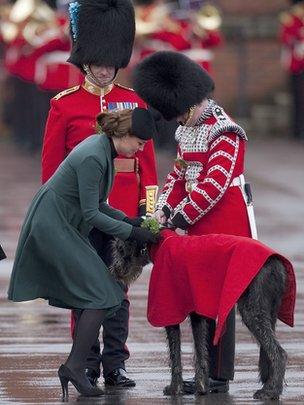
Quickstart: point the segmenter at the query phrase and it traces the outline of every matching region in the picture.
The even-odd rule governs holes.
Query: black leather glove
[[[126,217],[122,220],[125,222],[135,227],[140,227],[141,223],[145,220],[144,219],[140,217],[128,218],[130,217]]]
[[[170,216],[171,212],[169,208],[165,205],[162,207],[162,210],[167,218],[167,220]]]
[[[146,204],[143,204],[139,206],[139,216],[145,216],[146,214]]]
[[[150,243],[154,244],[158,242],[160,239],[160,235],[156,235],[152,233],[149,229],[145,228],[137,227],[133,227],[130,235],[128,239],[129,240],[138,242],[140,244]]]
[[[173,218],[171,218],[171,221],[173,225],[177,228],[184,230],[188,229],[188,228],[190,225],[184,218],[181,213],[177,212],[179,213],[175,214]]]

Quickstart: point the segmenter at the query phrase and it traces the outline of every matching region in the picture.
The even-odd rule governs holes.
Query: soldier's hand
[[[171,219],[170,217],[170,221],[174,226],[175,227],[183,230],[187,230],[190,225],[184,218],[181,213],[177,212],[179,213],[175,214]]]
[[[158,209],[160,210],[156,210],[154,214],[153,213],[152,217],[155,218],[160,225],[164,225],[167,221],[167,218],[164,212],[165,211]]]

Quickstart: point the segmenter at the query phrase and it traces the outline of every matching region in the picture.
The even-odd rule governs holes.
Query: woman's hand
[[[135,241],[142,245],[147,243],[150,244],[157,244],[160,239],[160,235],[152,233],[149,229],[145,228],[137,227],[133,227],[130,235],[128,239],[128,240]]]
[[[126,217],[122,220],[125,222],[135,227],[140,227],[140,226],[144,220],[142,217],[136,217],[132,218]]]

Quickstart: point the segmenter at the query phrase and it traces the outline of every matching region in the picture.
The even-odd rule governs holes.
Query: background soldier
[[[282,64],[289,74],[293,106],[292,115],[293,136],[297,139],[304,140],[304,117],[303,113],[304,105],[304,0],[292,0],[293,5],[288,12],[282,13],[280,17],[281,25],[280,38],[282,45]]]
[[[53,91],[63,90],[69,84],[78,84],[82,78],[77,69],[63,60],[68,57],[70,48],[70,40],[65,31],[66,20],[57,14],[55,10],[55,1],[33,0],[17,0],[11,8],[7,8],[5,15],[2,15],[1,33],[5,46],[5,57],[4,61],[6,70],[11,76],[7,84],[11,98],[6,107],[6,117],[13,131],[13,136],[18,143],[28,149],[35,151],[41,147],[42,136],[49,107],[49,100],[54,95]],[[14,116],[16,110],[18,110],[19,119],[15,121]],[[46,91],[42,92],[37,88],[37,84]],[[62,59],[57,60],[60,54]]]

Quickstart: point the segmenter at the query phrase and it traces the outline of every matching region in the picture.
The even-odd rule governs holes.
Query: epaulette
[[[77,86],[72,87],[64,90],[59,93],[55,96],[53,98],[54,100],[58,100],[63,97],[76,91],[79,90],[80,86],[81,85],[77,85]]]
[[[115,83],[115,85],[119,87],[130,91],[135,92],[135,90],[126,86],[122,85],[118,83]]]
[[[280,12],[279,19],[280,23],[284,25],[288,25],[287,26],[292,24],[293,22],[293,17],[290,13],[286,12],[282,12],[281,14]]]

